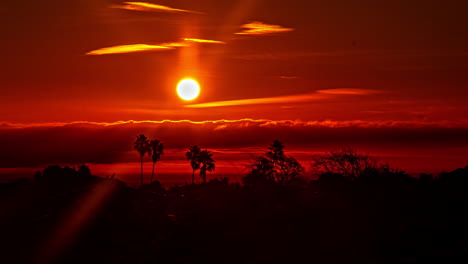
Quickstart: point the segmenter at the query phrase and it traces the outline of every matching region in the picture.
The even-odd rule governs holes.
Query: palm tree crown
[[[189,161],[193,171],[192,174],[192,184],[194,184],[194,175],[196,170],[200,169],[200,163],[198,159],[201,151],[201,149],[199,146],[195,145],[194,145],[190,147],[186,153],[186,159]]]
[[[134,143],[134,148],[139,154],[142,158],[149,150],[149,143],[147,138],[145,135],[141,134],[142,135],[137,136],[137,140]]]
[[[145,154],[149,152],[149,143],[147,138],[145,135],[141,134],[142,135],[139,135],[134,143],[134,149],[138,152],[140,156],[141,170],[140,180],[141,182],[141,186],[143,186],[143,158]]]
[[[203,181],[203,183],[206,183],[206,172],[209,171],[211,171],[210,172],[215,170],[215,162],[213,158],[213,154],[211,153],[207,150],[202,150],[199,155],[198,160],[201,166],[200,169],[200,176],[202,177]]]
[[[162,154],[163,156],[164,152],[164,145],[160,141],[155,139],[156,140],[150,140],[149,142],[149,146],[148,153],[152,158],[153,163],[155,163],[160,160]]]
[[[164,154],[164,145],[159,140],[153,139],[155,140],[150,140],[148,144],[149,148],[148,151],[148,155],[151,156],[153,164],[152,169],[152,173],[150,183],[154,182],[153,181],[154,173],[154,169],[156,162],[158,162],[163,154]]]

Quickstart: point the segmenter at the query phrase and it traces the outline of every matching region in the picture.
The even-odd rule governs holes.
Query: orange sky
[[[54,131],[59,131],[60,140],[80,140],[77,125],[66,125],[77,121],[109,123],[132,120],[191,120],[195,121],[252,119],[259,121],[231,135],[240,138],[238,144],[224,145],[207,139],[201,142],[207,147],[237,149],[248,147],[263,148],[268,141],[279,138],[296,150],[307,148],[311,153],[332,148],[344,143],[358,146],[386,156],[409,153],[413,156],[421,155],[413,162],[402,162],[401,165],[416,170],[424,167],[424,154],[428,148],[436,160],[438,153],[446,159],[438,169],[464,165],[446,153],[462,153],[467,144],[462,135],[468,126],[468,69],[467,4],[462,1],[382,1],[295,0],[291,1],[267,0],[198,0],[158,0],[141,2],[76,0],[12,1],[2,3],[0,25],[2,29],[0,83],[2,93],[0,100],[0,132],[8,143],[14,140],[33,141],[39,128],[47,132],[43,138],[53,150],[46,149],[50,161],[24,162],[22,154],[13,154],[11,158],[3,157],[2,168],[39,166],[53,162],[76,162],[78,157],[54,161],[54,152],[62,153],[58,140],[50,138]],[[200,98],[191,102],[182,102],[175,92],[177,81],[188,76],[198,80],[202,88]],[[268,131],[268,137],[262,136],[256,128],[264,120],[295,120],[295,125],[279,124],[280,130]],[[183,148],[174,137],[166,138],[160,124],[148,124],[144,127],[171,145]],[[172,126],[173,134],[184,138],[181,142],[196,143],[197,139],[183,133],[197,125],[186,122],[185,126]],[[138,129],[121,133],[120,126],[113,126],[112,134],[126,134],[113,144],[131,140]],[[323,141],[317,133],[321,124],[332,129],[334,136]],[[302,129],[308,124],[306,131],[318,138],[297,140],[297,125]],[[371,130],[381,137],[365,139],[359,132]],[[89,160],[96,163],[131,162],[129,157],[123,160]],[[87,124],[95,129],[96,136],[109,137],[99,131],[103,124]],[[215,133],[214,127],[202,126],[205,134]],[[397,136],[391,131],[400,128],[405,131]],[[61,127],[73,128],[76,132],[60,131]],[[238,161],[246,158],[237,154]],[[230,124],[248,124],[242,121]],[[23,137],[15,135],[18,129]],[[468,157],[456,155],[468,161]]]

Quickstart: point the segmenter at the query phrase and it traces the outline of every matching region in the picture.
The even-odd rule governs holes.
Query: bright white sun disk
[[[196,98],[197,98],[200,93],[200,87],[198,83],[195,80],[191,79],[184,79],[179,82],[177,86],[177,92],[180,98],[184,100],[192,100]]]

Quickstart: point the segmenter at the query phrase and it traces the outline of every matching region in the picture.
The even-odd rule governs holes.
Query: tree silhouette
[[[262,157],[257,157],[253,163],[247,166],[251,170],[243,180],[244,184],[250,186],[254,185],[257,186],[262,185],[266,185],[270,183],[275,183],[274,174],[274,166],[272,162],[268,158],[261,156]]]
[[[164,148],[163,143],[162,143],[158,140],[154,139],[149,141],[149,145],[148,154],[151,156],[153,164],[152,165],[152,173],[150,183],[154,182],[153,181],[154,175],[154,169],[156,162],[160,160],[162,154],[163,156],[164,152]]]
[[[368,155],[356,152],[355,150],[350,147],[345,147],[338,151],[331,152],[314,157],[313,160],[312,166],[319,174],[336,174],[353,179],[356,179],[364,175],[375,174],[380,170],[376,159]]]
[[[88,165],[87,167],[87,165],[83,163],[84,164],[79,165],[77,172],[79,176],[91,176],[91,171],[89,167]]]
[[[210,172],[215,170],[215,162],[213,158],[213,154],[211,153],[207,150],[202,150],[199,155],[198,157],[198,161],[200,165],[200,175],[203,180],[204,185],[206,182],[206,175],[207,171],[211,171]]]
[[[145,154],[149,152],[149,143],[147,138],[145,135],[141,134],[142,135],[137,136],[137,140],[134,143],[134,148],[138,153],[140,155],[141,169],[141,173],[140,177],[141,181],[141,185],[142,187],[144,183],[143,180],[143,158]]]
[[[270,159],[275,163],[278,163],[285,158],[284,154],[284,150],[285,146],[279,141],[275,139],[268,149],[271,150],[266,153],[266,156]]]
[[[298,161],[292,157],[287,157],[284,153],[284,146],[280,141],[276,140],[268,147],[269,151],[264,155],[266,156],[257,157],[253,163],[248,166],[251,171],[244,179],[244,183],[249,184],[271,182],[275,182],[281,184],[286,184],[291,182],[296,177],[305,170]]]
[[[201,148],[199,146],[195,145],[194,145],[190,147],[186,153],[186,159],[189,161],[193,171],[192,172],[192,184],[194,184],[194,179],[195,171],[198,169],[200,169],[199,156],[201,152]]]

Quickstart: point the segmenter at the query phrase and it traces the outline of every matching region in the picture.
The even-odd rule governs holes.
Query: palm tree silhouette
[[[152,173],[150,183],[154,182],[153,181],[154,174],[154,170],[156,162],[160,160],[162,154],[163,156],[164,152],[164,148],[163,143],[162,143],[158,140],[154,139],[149,141],[149,146],[148,153],[152,158],[152,163],[153,161],[152,168]]]
[[[145,135],[141,134],[142,135],[137,136],[137,140],[134,143],[134,149],[138,152],[140,156],[141,166],[141,177],[140,175],[141,182],[141,186],[143,186],[143,158],[145,154],[149,152],[149,143],[147,138]]]
[[[195,171],[198,169],[200,169],[199,154],[200,156],[201,149],[199,146],[195,145],[194,145],[190,147],[186,153],[186,159],[189,161],[193,171],[192,172],[192,184],[194,184],[194,179]]]
[[[214,155],[207,150],[202,150],[200,153],[198,159],[200,165],[201,163],[200,172],[200,176],[202,177],[203,181],[203,183],[206,183],[206,172],[209,171],[214,171],[215,167],[215,162],[212,156]]]

